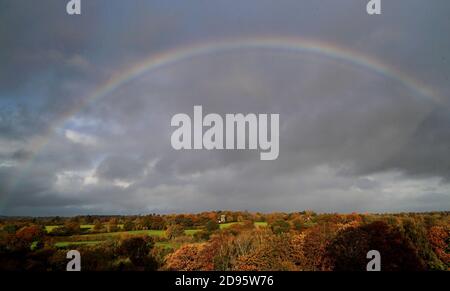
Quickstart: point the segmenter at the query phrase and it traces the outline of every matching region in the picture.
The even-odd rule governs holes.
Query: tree
[[[10,234],[12,234],[16,232],[18,228],[17,225],[13,224],[8,224],[3,227],[3,230]]]
[[[218,223],[214,220],[210,220],[206,223],[205,227],[208,232],[212,232],[219,229],[220,227]]]
[[[184,229],[181,225],[177,224],[173,224],[168,227],[166,231],[166,235],[169,239],[173,239],[180,236],[184,235]]]
[[[433,250],[429,240],[427,230],[424,222],[422,217],[408,217],[403,219],[400,229],[402,233],[402,235],[408,239],[416,249],[421,260],[426,263],[428,269],[433,270],[442,270],[444,267],[443,263],[440,261],[436,254]]]
[[[236,233],[227,231],[214,236],[211,241],[215,241],[219,246],[217,249],[217,253],[214,258],[214,269],[222,271],[234,270],[240,267],[236,267],[236,264],[240,257],[250,256],[254,253],[255,249],[259,248],[263,243],[267,236],[272,235],[269,230],[261,229],[257,229],[255,230],[241,230]]]
[[[166,224],[165,220],[162,216],[156,215],[146,215],[142,220],[142,226],[147,229],[161,230],[165,228]]]
[[[179,224],[186,228],[192,227],[193,226],[193,222],[192,218],[186,215],[182,214],[175,216],[175,224]]]
[[[340,232],[332,242],[328,245],[326,254],[332,265],[332,269],[336,271],[365,271],[368,261],[366,257],[368,251],[372,250],[376,250],[380,252],[382,261],[381,268],[384,271],[419,271],[424,270],[424,266],[423,261],[417,256],[417,251],[411,243],[396,229],[381,221],[377,221],[370,224],[357,227],[350,227]]]
[[[201,230],[196,232],[195,232],[193,236],[196,241],[204,241],[209,240],[211,233],[207,231],[203,230]]]
[[[70,235],[79,234],[81,230],[79,221],[74,220],[69,220],[64,224],[64,228],[68,235]]]
[[[294,230],[301,231],[303,228],[303,223],[301,219],[298,218],[292,221],[292,222]]]
[[[305,234],[306,233],[301,233],[299,234],[295,233],[291,235],[289,243],[290,253],[290,260],[297,270],[303,270],[302,265],[305,260],[304,248]]]
[[[128,220],[124,223],[123,229],[126,231],[131,231],[135,229],[135,225],[132,221]]]
[[[271,228],[274,234],[279,234],[287,232],[290,230],[290,226],[288,222],[285,221],[280,219],[280,220],[275,221],[271,226]]]
[[[214,259],[219,249],[223,243],[223,239],[216,239],[217,237],[208,242],[204,244],[186,244],[181,247],[173,253],[168,255],[166,258],[166,270],[191,271],[210,271],[214,270]]]
[[[298,269],[292,261],[291,258],[291,251],[289,241],[289,234],[275,235],[266,232],[262,237],[263,238],[259,243],[253,244],[248,253],[238,256],[233,267],[234,270],[245,271],[293,271]]]
[[[447,269],[450,268],[450,249],[449,245],[450,241],[450,237],[449,230],[447,230],[442,226],[434,226],[429,229],[428,234],[428,238],[433,250],[441,261],[445,264]]]
[[[325,255],[327,246],[335,236],[339,228],[335,225],[330,223],[321,223],[309,228],[305,231],[303,241],[302,239],[304,260],[301,264],[301,269],[305,271],[326,271],[330,270],[330,264],[328,259]]]
[[[115,232],[119,231],[118,223],[116,218],[112,218],[108,223],[108,232]]]
[[[94,230],[96,232],[101,232],[105,230],[104,226],[100,220],[96,220],[94,223],[93,231]]]
[[[151,237],[147,236],[132,236],[134,237],[129,237],[122,240],[119,247],[119,253],[124,256],[128,257],[132,263],[136,266],[144,266],[146,262],[148,262],[150,250],[154,247],[154,241]]]
[[[45,231],[41,226],[35,225],[31,225],[33,226],[27,226],[22,228],[16,232],[15,237],[15,246],[13,246],[17,249],[30,250],[32,244],[34,243],[38,246],[42,246],[42,241],[44,237],[45,233]]]
[[[166,263],[166,267],[168,270],[179,271],[198,271],[202,269],[201,265],[199,260],[202,247],[201,245],[194,245],[188,244],[181,247],[173,253],[167,256]]]

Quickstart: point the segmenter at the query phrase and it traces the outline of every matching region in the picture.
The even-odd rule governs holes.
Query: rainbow
[[[91,103],[107,96],[126,83],[142,75],[173,64],[200,56],[210,54],[242,49],[267,49],[291,52],[313,54],[329,58],[345,64],[362,68],[374,72],[397,82],[412,92],[417,97],[428,99],[434,103],[440,103],[440,99],[437,94],[423,84],[399,70],[376,59],[353,50],[333,44],[317,40],[307,39],[296,37],[264,36],[262,37],[252,37],[212,40],[203,43],[184,46],[168,50],[163,52],[150,55],[142,61],[130,67],[119,71],[103,84],[99,86],[90,94],[81,98],[79,103],[62,114],[48,129],[46,134],[31,146],[34,153],[25,169],[29,168],[37,156],[49,142],[56,129],[65,127],[66,122]],[[15,183],[11,183],[10,189],[14,189],[20,178]]]

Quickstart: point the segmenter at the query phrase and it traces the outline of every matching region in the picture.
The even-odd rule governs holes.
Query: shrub
[[[173,224],[168,227],[166,231],[166,235],[169,239],[173,239],[177,237],[185,235],[184,234],[184,229],[181,225],[177,224]]]
[[[128,257],[132,263],[136,266],[144,266],[148,262],[148,258],[150,250],[154,247],[154,242],[152,238],[148,236],[135,236],[131,237],[123,238],[120,244],[119,249],[119,253],[123,256]]]
[[[276,220],[271,226],[271,228],[274,234],[279,234],[287,232],[290,230],[290,226],[289,223],[283,220]]]
[[[206,223],[205,227],[208,232],[212,232],[219,229],[220,227],[220,225],[214,220],[210,220]]]

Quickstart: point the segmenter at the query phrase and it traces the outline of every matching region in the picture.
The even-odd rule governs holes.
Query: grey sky
[[[66,1],[50,1],[0,0],[0,215],[61,215],[111,213],[183,212],[223,209],[245,209],[257,211],[294,211],[307,209],[330,212],[375,211],[416,211],[449,210],[450,206],[450,30],[450,3],[445,0],[424,1],[408,0],[383,1],[383,15],[369,17],[365,11],[366,1],[357,0],[289,1],[283,0],[205,1],[193,0],[149,1],[83,0],[83,16],[68,16],[65,12]],[[393,79],[376,71],[321,54],[268,48],[231,50],[200,55],[150,71],[126,83],[102,98],[90,102],[62,123],[57,121],[109,79],[153,55],[185,46],[224,40],[269,37],[311,39],[346,48],[389,65],[432,89],[440,102],[435,103]],[[275,161],[259,161],[259,151],[174,151],[170,144],[170,119],[175,112],[192,115],[193,105],[202,105],[205,113],[280,113],[280,157]]]

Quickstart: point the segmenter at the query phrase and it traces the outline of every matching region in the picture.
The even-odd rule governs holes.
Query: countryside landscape
[[[382,214],[318,214],[311,211],[266,214],[246,212],[215,211],[193,214],[114,216],[38,217],[2,217],[0,225],[0,269],[10,271],[65,271],[67,262],[66,253],[70,250],[79,250],[82,260],[82,271],[153,271],[157,270],[180,271],[206,271],[211,270],[232,271],[365,271],[367,262],[366,253],[370,250],[378,250],[381,255],[383,271],[418,271],[433,270],[448,271],[450,267],[450,212]]]
[[[190,286],[185,278],[206,282],[199,288],[222,286],[218,276],[226,277],[225,287],[243,287],[246,278],[272,277],[271,284],[255,283],[253,287],[307,286],[299,272],[331,272],[332,280],[311,278],[314,283],[330,282],[336,290],[336,279],[359,289],[380,281],[370,278],[362,286],[334,271],[419,271],[449,275],[450,261],[450,1],[396,0],[324,0],[320,1],[266,0],[227,1],[171,0],[44,0],[34,1],[0,0],[0,269],[15,288],[22,282],[60,289],[78,282],[80,291],[93,286],[75,277],[66,277],[67,271],[92,272],[103,290],[105,282],[118,285],[120,275],[135,272],[144,279],[144,288]],[[415,275],[399,282],[415,285]],[[372,9],[375,2],[383,3],[377,14]],[[138,280],[122,280],[127,289]],[[101,272],[113,272],[112,279],[102,277]],[[264,271],[290,271],[267,276]],[[83,3],[75,14],[74,2]],[[39,273],[34,279],[24,279],[29,274]],[[50,276],[62,279],[59,285]]]

